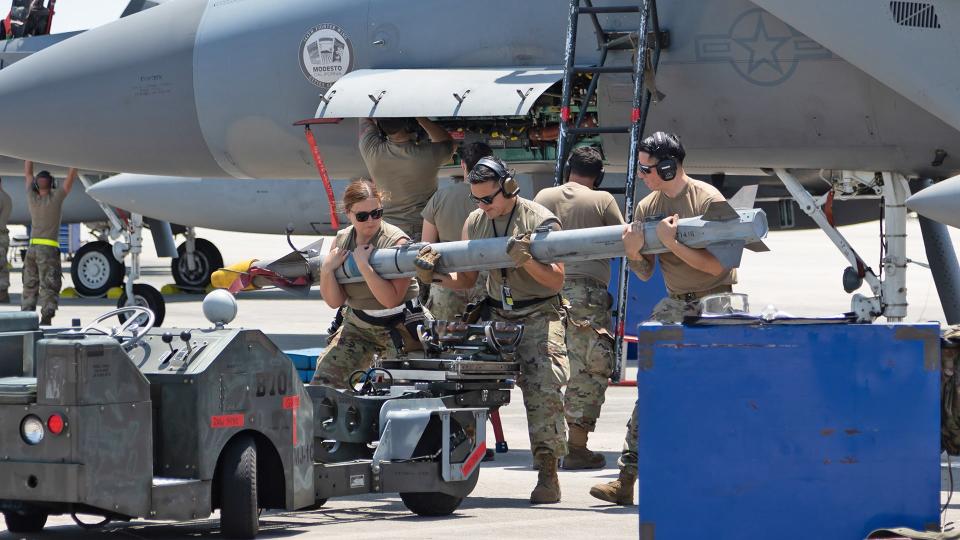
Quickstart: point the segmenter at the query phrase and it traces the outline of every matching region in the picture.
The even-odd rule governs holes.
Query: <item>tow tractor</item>
[[[235,315],[237,306],[227,291],[213,291],[203,303],[212,328],[176,329],[153,328],[154,313],[144,307],[127,307],[105,313],[84,328],[55,332],[40,330],[35,313],[0,312],[0,508],[11,533],[39,532],[51,514],[89,515],[102,516],[104,521],[142,519],[179,521],[204,518],[219,508],[222,533],[229,538],[251,538],[257,535],[259,509],[301,510],[321,507],[329,497],[398,492],[407,508],[418,515],[441,516],[454,512],[476,484],[484,452],[487,410],[507,403],[519,370],[511,355],[523,332],[520,325],[433,322],[418,330],[424,351],[379,360],[377,366],[352,377],[357,385],[347,390],[302,384],[292,361],[260,330],[226,328]]]

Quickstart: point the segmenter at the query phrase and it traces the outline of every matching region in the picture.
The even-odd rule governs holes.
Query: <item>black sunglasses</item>
[[[637,163],[637,165],[640,170],[643,174],[651,174],[652,172],[656,166],[656,164],[652,165],[646,165],[639,163]]]
[[[370,218],[377,220],[381,219],[383,214],[383,208],[379,208],[372,211],[366,212],[368,211],[355,212],[355,217],[358,222],[366,222]]]
[[[470,197],[476,204],[480,204],[491,205],[499,194],[503,192],[502,185],[497,191],[490,195],[486,196],[478,197],[471,194]]]

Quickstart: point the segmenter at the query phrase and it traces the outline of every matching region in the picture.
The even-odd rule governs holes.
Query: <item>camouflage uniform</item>
[[[0,293],[4,293],[7,292],[10,286],[10,276],[8,259],[9,241],[9,233],[4,226],[0,232]]]
[[[609,330],[612,326],[611,301],[605,285],[591,278],[566,280],[562,293],[564,298],[569,304],[567,311],[566,343],[570,367],[570,378],[564,397],[565,413],[568,423],[580,425],[588,432],[594,432],[603,402],[609,378],[613,371],[614,359],[614,339]]]
[[[430,288],[429,298],[425,304],[437,320],[451,321],[456,320],[463,314],[468,303],[485,298],[486,272],[480,272],[475,286],[471,289],[466,291],[450,289],[437,285]]]
[[[45,317],[53,317],[57,309],[62,278],[61,259],[59,248],[51,246],[33,244],[28,247],[22,270],[23,284],[23,293],[21,307],[22,311],[35,311],[38,301],[38,292],[41,315]]]
[[[627,424],[627,432],[624,447],[621,455],[618,461],[618,465],[623,472],[636,476],[637,474],[638,452],[638,423],[637,414],[639,402],[635,402],[632,414]]]
[[[361,320],[354,312],[353,308],[345,305],[342,325],[331,335],[324,350],[318,358],[316,370],[310,384],[320,384],[346,389],[351,374],[358,370],[367,370],[372,365],[374,355],[385,355],[389,347],[392,353],[397,353],[387,329]],[[425,316],[430,317],[429,312],[425,309]]]
[[[492,320],[524,324],[524,332],[514,358],[520,365],[521,373],[517,382],[522,392],[527,417],[531,451],[535,456],[540,452],[548,451],[558,458],[567,454],[567,427],[563,412],[563,396],[561,388],[567,381],[569,373],[565,341],[564,315],[559,300],[549,300],[525,308],[508,311],[495,308],[491,310]]]

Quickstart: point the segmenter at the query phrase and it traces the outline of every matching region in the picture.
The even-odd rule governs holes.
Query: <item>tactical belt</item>
[[[425,317],[424,310],[416,298],[407,301],[403,305],[403,310],[395,314],[384,317],[378,317],[372,316],[359,309],[353,309],[352,312],[362,321],[372,325],[384,328],[388,333],[396,349],[402,353],[423,349],[418,339],[417,326],[425,323]]]
[[[32,245],[43,245],[48,246],[55,247],[59,249],[60,245],[58,241],[42,238],[31,238],[29,243]]]
[[[542,298],[537,298],[526,300],[515,300],[513,303],[513,309],[522,309],[533,306],[538,304],[556,299],[562,302],[560,294]],[[503,307],[502,302],[488,296],[484,301],[491,308],[499,309]]]
[[[697,301],[706,296],[713,295],[711,294],[727,293],[732,292],[732,287],[729,285],[722,285],[709,290],[677,294],[668,294],[671,298],[689,303]]]

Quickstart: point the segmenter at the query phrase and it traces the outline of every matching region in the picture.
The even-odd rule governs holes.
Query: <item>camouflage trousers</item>
[[[385,355],[389,349],[393,354],[397,353],[388,329],[361,320],[350,306],[345,306],[343,313],[343,321],[339,328],[329,337],[326,347],[318,358],[316,369],[310,384],[321,384],[338,388],[348,388],[350,374],[358,370],[366,370],[370,368],[376,355]],[[432,318],[426,308],[424,311],[427,318]]]
[[[59,248],[51,246],[32,244],[28,247],[22,270],[23,288],[21,307],[22,311],[35,311],[39,300],[41,315],[52,317],[57,310],[62,281],[61,259]]]
[[[605,394],[614,365],[614,339],[610,331],[612,327],[611,300],[605,284],[590,278],[566,280],[562,293],[569,305],[567,309],[566,344],[570,368],[570,377],[564,396],[565,417],[569,425],[579,425],[589,432],[594,431],[605,398]]]
[[[682,323],[684,316],[695,316],[699,314],[699,300],[688,302],[669,296],[660,300],[654,307],[649,320],[665,323]]]
[[[7,292],[10,285],[10,278],[8,257],[9,243],[9,233],[5,231],[6,232],[0,232],[0,292]]]
[[[639,403],[636,402],[632,414],[627,424],[627,432],[622,453],[618,460],[618,464],[621,470],[628,474],[637,475],[638,453],[638,420],[637,416]]]
[[[428,301],[424,304],[431,312],[436,320],[450,321],[457,320],[464,312],[467,304],[476,299],[483,299],[486,294],[486,271],[480,273],[480,274],[474,287],[468,290],[456,290],[443,287],[435,283],[431,285]]]
[[[564,415],[562,387],[570,376],[565,341],[565,322],[562,307],[558,299],[540,303],[526,308],[507,311],[495,308],[491,310],[492,320],[524,324],[524,332],[515,355],[515,361],[519,363],[521,372],[517,382],[522,394],[527,417],[529,438],[532,454],[551,453],[559,459],[567,454],[567,427]]]

